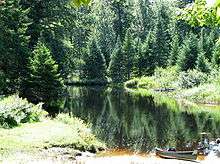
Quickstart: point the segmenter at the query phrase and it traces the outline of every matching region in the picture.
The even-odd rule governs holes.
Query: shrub
[[[0,94],[2,94],[4,89],[6,88],[6,78],[4,73],[0,71]]]
[[[139,80],[138,78],[135,78],[126,82],[125,83],[125,87],[130,88],[137,88]]]
[[[156,82],[160,84],[160,88],[175,88],[177,86],[176,83],[178,79],[177,67],[166,67],[168,68],[163,69],[165,68],[157,68],[155,69],[154,78]]]
[[[199,84],[203,84],[207,81],[208,77],[207,74],[204,73],[194,69],[195,70],[189,70],[186,72],[182,72],[180,73],[178,82],[180,87],[183,88],[191,88],[197,86],[201,85]]]
[[[153,89],[158,88],[159,84],[153,79],[155,78],[149,77],[143,77],[139,80],[138,87],[138,88],[151,89]]]
[[[0,126],[4,127],[5,128],[11,128],[15,126],[17,126],[21,123],[32,122],[36,122],[40,121],[42,117],[46,115],[46,112],[42,110],[41,105],[42,104],[36,105],[30,103],[25,99],[20,98],[16,95],[13,96],[10,96],[1,100],[0,101]]]

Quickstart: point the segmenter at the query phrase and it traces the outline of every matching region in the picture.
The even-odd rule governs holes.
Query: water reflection
[[[159,100],[152,96],[132,95],[122,89],[99,88],[97,87],[89,88],[69,87],[69,96],[67,96],[65,100],[64,111],[88,121],[92,123],[93,127],[92,127],[96,135],[107,143],[109,147],[116,148],[128,148],[132,150],[143,151],[149,151],[156,147],[174,146],[182,150],[187,149],[186,145],[188,145],[190,149],[195,146],[200,138],[199,132],[200,133],[204,131],[211,133],[211,137],[217,137],[220,133],[220,117],[219,110],[215,110],[215,113],[211,112],[207,112],[199,110],[191,112],[191,109],[185,109],[173,101],[167,103]]]

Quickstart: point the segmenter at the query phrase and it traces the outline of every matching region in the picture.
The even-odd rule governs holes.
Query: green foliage
[[[210,68],[211,70],[210,65],[210,64],[206,58],[205,59],[205,54],[203,51],[199,53],[198,56],[196,63],[197,65],[196,64],[196,69],[202,72],[208,73],[209,71],[210,73]]]
[[[3,94],[4,90],[7,88],[6,83],[6,78],[4,73],[0,71],[0,94]]]
[[[155,80],[159,85],[160,88],[173,88],[171,89],[177,88],[177,84],[178,76],[177,68],[175,67],[168,67],[165,69],[159,67],[155,69],[155,71],[154,76],[153,76]]]
[[[126,34],[127,29],[130,27],[134,17],[132,13],[132,3],[131,3],[126,0],[111,0],[111,8],[113,12],[115,15],[115,19],[113,21],[113,26],[116,36],[115,42],[116,41],[119,39],[123,42]]]
[[[113,26],[114,15],[111,10],[110,5],[105,1],[100,1],[96,8],[94,8],[96,16],[97,21],[96,25],[97,35],[97,41],[100,48],[104,56],[106,61],[106,65],[108,66],[110,62],[111,53],[113,52],[115,44],[115,39],[116,37],[115,32]]]
[[[82,5],[88,5],[89,4],[91,0],[72,0],[72,3],[78,7]]]
[[[207,74],[204,73],[194,69],[195,70],[189,70],[186,72],[182,72],[180,73],[178,83],[179,81],[179,86],[182,88],[191,88],[197,86],[201,85],[199,84],[203,84],[207,81],[208,77]]]
[[[140,44],[138,60],[137,64],[136,68],[137,66],[139,76],[145,75],[149,75],[153,74],[154,70],[156,67],[156,58],[154,57],[153,52],[155,41],[155,37],[153,33],[154,32],[149,32],[149,33],[145,41],[141,46]]]
[[[150,90],[151,89],[155,89],[159,87],[159,85],[155,80],[153,77],[142,77],[140,78],[135,78],[130,80],[126,82],[125,83],[125,87],[128,88],[141,88]]]
[[[36,105],[34,105],[30,103],[25,99],[20,98],[16,95],[13,96],[10,96],[2,99],[1,101],[0,99],[0,126],[6,128],[11,128],[15,126],[17,126],[21,123],[32,122],[37,122],[41,120],[47,113],[41,109],[42,104]]]
[[[169,26],[171,25],[172,19],[172,15],[173,13],[168,6],[164,1],[159,1],[159,2],[157,5],[157,9],[156,13],[157,17],[156,25],[154,30],[155,34],[155,42],[153,50],[153,54],[157,65],[159,67],[165,67],[168,65],[167,61],[169,57],[170,45],[171,39],[171,35]]]
[[[29,39],[27,33],[26,34],[27,27],[30,21],[28,18],[28,10],[23,9],[20,4],[20,0],[7,0],[7,2],[0,6],[0,69],[4,74],[7,80],[6,85],[5,92],[11,93],[20,90],[21,84],[23,80],[27,73],[27,61],[29,52],[27,48],[28,40]]]
[[[58,98],[60,93],[62,92],[63,84],[62,80],[59,73],[58,66],[54,60],[53,59],[49,49],[42,43],[40,41],[33,52],[33,56],[29,58],[29,65],[30,75],[27,81],[25,94],[31,101],[36,102],[47,102],[53,99],[54,99]]]
[[[218,25],[219,23],[217,15],[218,15],[217,11],[215,7],[216,6],[207,6],[206,4],[206,0],[195,0],[195,3],[191,6],[193,7],[184,8],[181,12],[180,18],[179,19],[183,20],[190,24],[192,26],[210,26],[212,27]]]
[[[179,53],[180,46],[179,45],[179,37],[177,33],[173,33],[175,34],[172,36],[171,48],[169,60],[169,65],[172,66],[176,65],[177,60]]]
[[[107,71],[106,62],[104,57],[100,49],[97,44],[96,40],[94,39],[93,39],[90,44],[89,47],[89,51],[87,56],[85,57],[84,74],[86,80],[92,80],[107,81]]]
[[[191,33],[190,33],[188,37],[186,37],[181,48],[179,58],[178,56],[177,64],[179,67],[181,71],[187,71],[189,69],[194,69],[196,66],[196,61],[198,54],[198,39],[197,39],[195,34]]]
[[[113,83],[122,83],[129,79],[127,79],[127,73],[126,68],[127,60],[126,55],[122,50],[121,42],[119,41],[118,40],[117,45],[111,56],[111,59],[109,67],[109,72],[110,78],[111,78]]]
[[[217,41],[214,47],[212,58],[212,63],[214,67],[219,67],[220,65],[220,41]]]
[[[149,32],[154,28],[155,20],[155,14],[153,8],[154,7],[150,1],[148,0],[137,0],[136,4],[135,13],[138,13],[136,14],[135,15],[135,22],[133,24],[135,27],[134,31],[138,34],[135,34],[143,41],[145,40]]]
[[[126,34],[125,39],[123,43],[122,49],[122,53],[125,55],[126,61],[126,66],[125,64],[126,70],[126,78],[129,79],[131,78],[134,66],[135,54],[135,47],[132,35],[131,34],[130,30],[128,30]]]

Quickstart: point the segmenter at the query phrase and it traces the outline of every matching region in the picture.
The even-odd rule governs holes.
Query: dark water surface
[[[92,123],[92,128],[95,134],[101,139],[107,143],[108,147],[112,148],[127,149],[146,152],[151,150],[156,147],[164,147],[173,146],[180,150],[192,149],[200,139],[200,132],[210,132],[209,138],[215,138],[220,137],[220,110],[218,109],[205,110],[201,107],[194,109],[194,107],[184,107],[173,100],[158,98],[151,96],[134,95],[125,91],[122,89],[117,89],[97,87],[69,87],[69,95],[65,99],[65,103],[63,111],[70,113],[87,121]]]

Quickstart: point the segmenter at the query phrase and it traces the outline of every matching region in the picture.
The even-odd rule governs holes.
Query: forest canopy
[[[111,83],[122,83],[136,77],[149,76],[153,75],[158,68],[166,69],[172,67],[177,68],[178,72],[185,72],[195,69],[203,73],[207,74],[219,68],[219,63],[220,54],[218,38],[219,38],[218,6],[207,6],[206,1],[176,0],[96,0],[92,1],[86,0],[77,1],[69,0],[50,0],[46,1],[32,0],[6,0],[0,7],[0,72],[1,94],[11,94],[16,92],[34,102],[37,101],[49,101],[55,96],[62,95],[61,91],[66,84],[93,84],[105,85]],[[47,94],[48,90],[53,90],[58,87],[58,91],[53,94]],[[73,2],[77,7],[71,7]],[[34,85],[40,85],[41,90]]]

